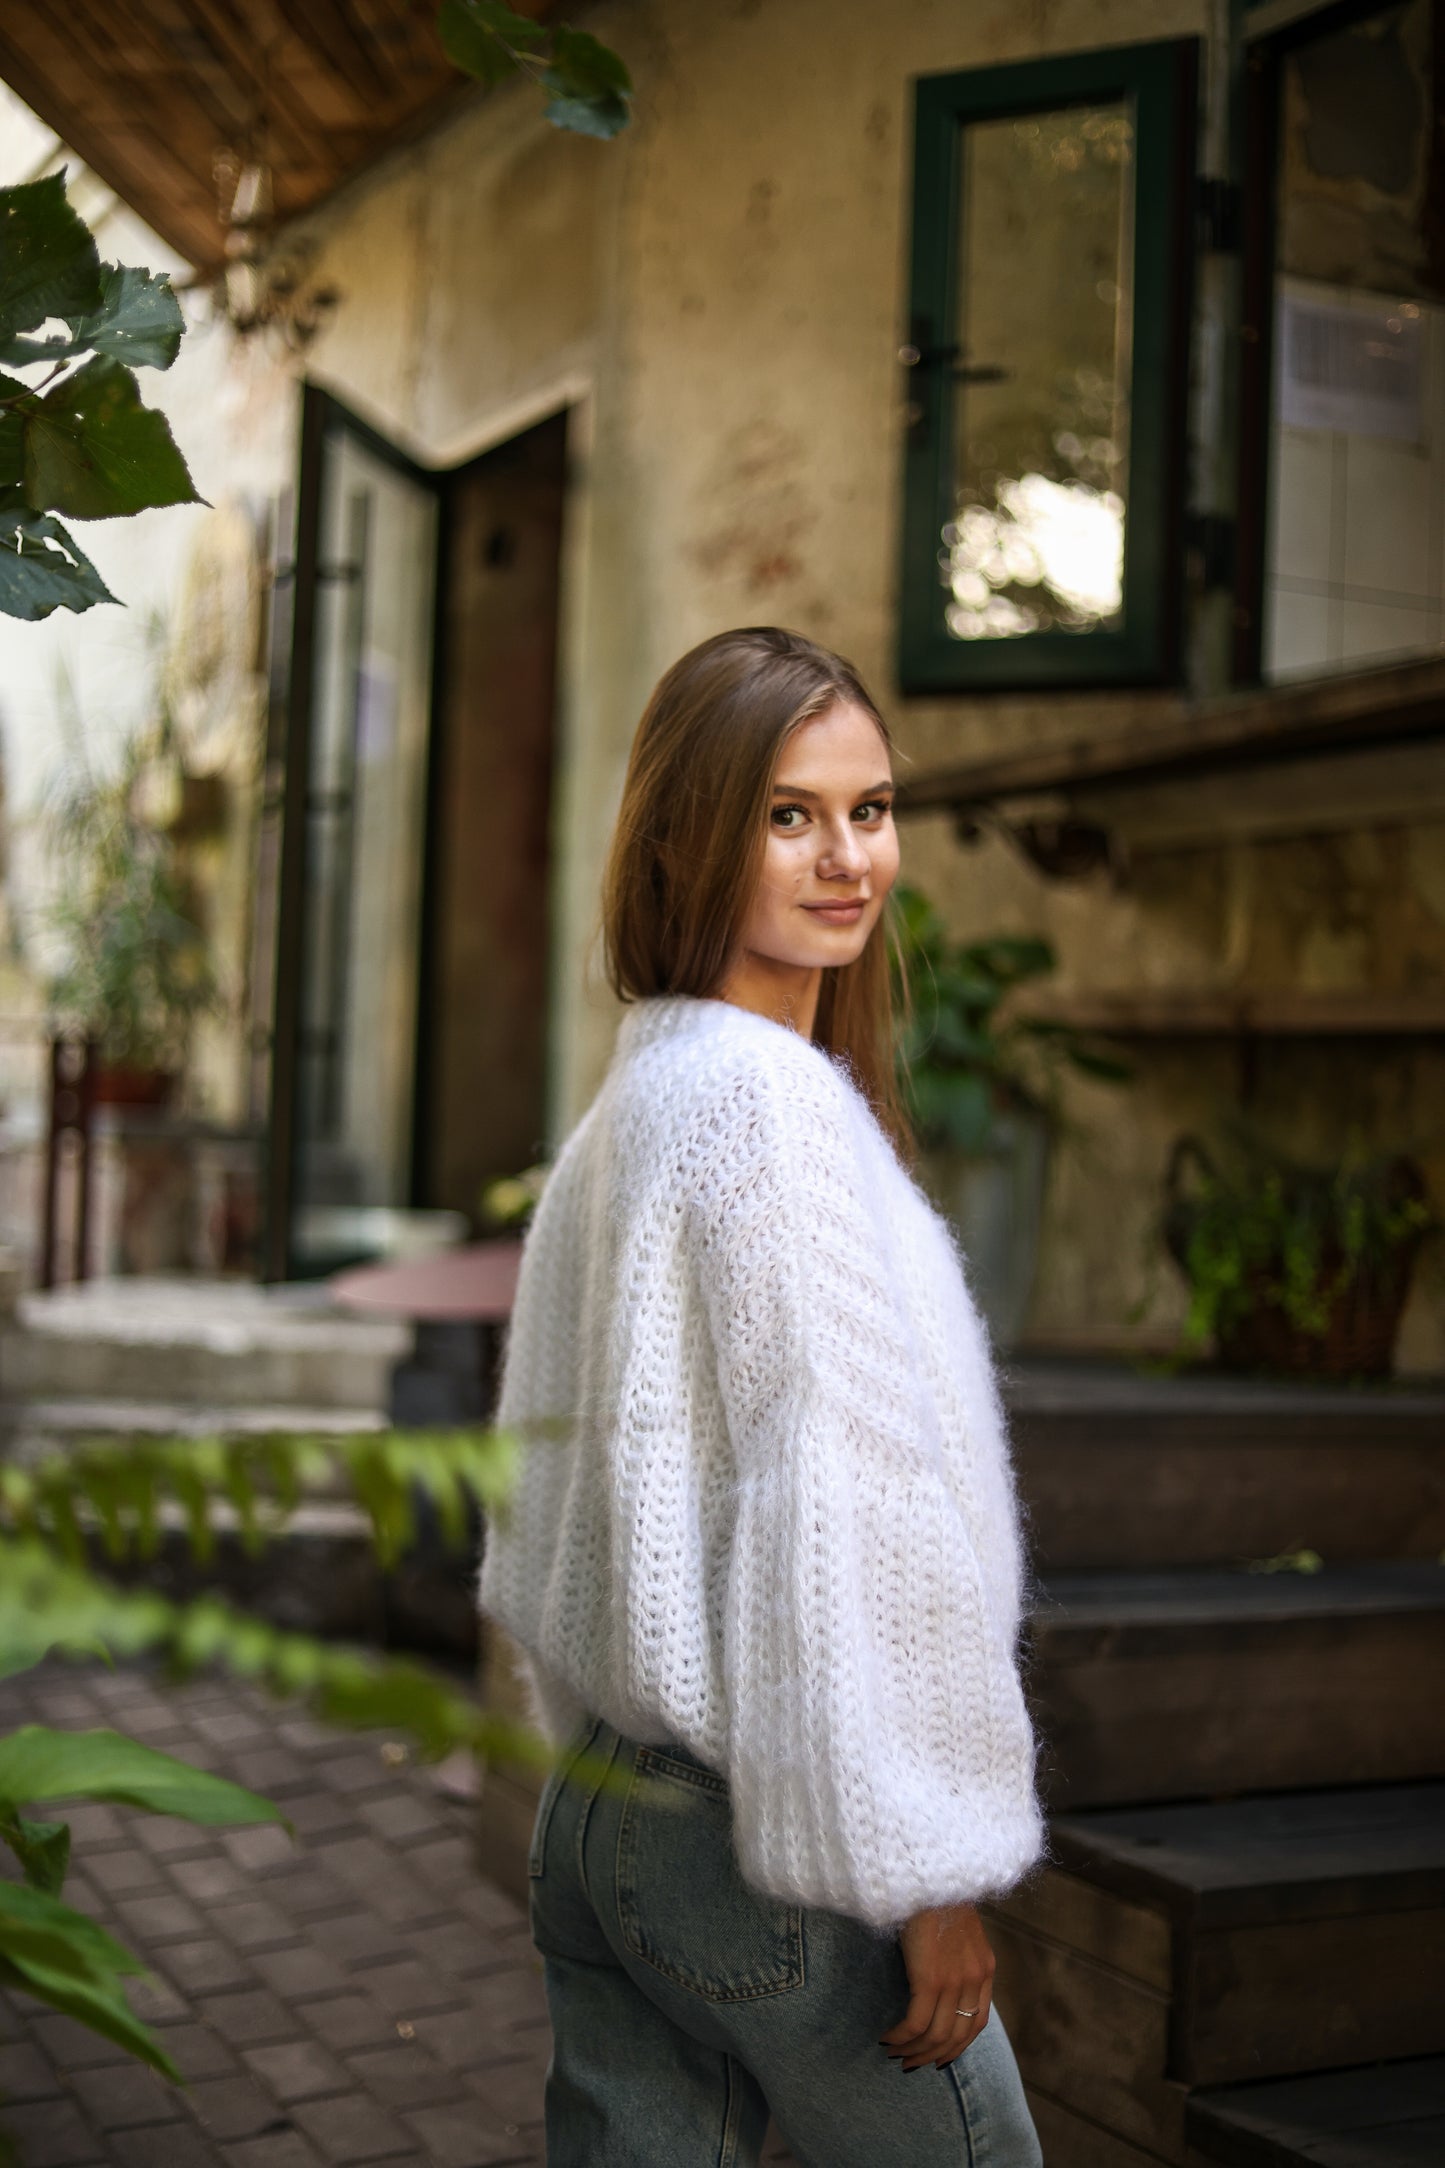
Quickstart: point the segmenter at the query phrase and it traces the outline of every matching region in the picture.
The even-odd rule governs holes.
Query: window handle
[[[963,349],[957,344],[933,347],[922,347],[909,343],[898,348],[898,359],[903,366],[910,369],[943,369],[952,381],[980,384],[999,383],[1008,380],[1010,372],[1000,366],[984,364],[970,365],[958,362]]]

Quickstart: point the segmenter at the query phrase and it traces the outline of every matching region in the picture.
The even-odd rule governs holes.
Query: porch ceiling
[[[0,0],[0,77],[166,240],[199,268],[216,265],[224,250],[213,168],[219,153],[241,151],[263,118],[278,218],[303,212],[387,150],[424,130],[475,87],[448,64],[437,36],[437,0]],[[544,0],[512,0],[521,11],[540,17],[549,12]]]

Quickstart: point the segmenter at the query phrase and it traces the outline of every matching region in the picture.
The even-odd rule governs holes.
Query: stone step
[[[1438,1557],[1445,1548],[1445,1388],[1422,1385],[1341,1388],[1193,1375],[1143,1376],[1118,1366],[1033,1362],[1014,1363],[1003,1377],[1020,1486],[1030,1511],[1030,1539],[1037,1566],[1044,1572],[1239,1563],[1309,1547],[1330,1561]]]
[[[1329,1566],[1313,1575],[1203,1571],[1055,1575],[1043,1584],[1031,1623],[1030,1694],[1044,1745],[1043,1781],[1049,1805],[1059,1808],[1445,1777],[1445,1567],[1419,1561]]]
[[[379,1408],[281,1405],[227,1406],[218,1404],[63,1397],[0,1402],[0,1434],[8,1443],[29,1446],[78,1438],[182,1438],[263,1436],[272,1433],[333,1436],[386,1429],[387,1415]]]
[[[286,1407],[381,1411],[388,1407],[392,1367],[411,1350],[411,1327],[388,1320],[345,1315],[328,1309],[324,1289],[270,1290],[239,1282],[140,1278],[93,1282],[21,1298],[14,1321],[0,1330],[0,1389],[7,1401],[77,1399],[254,1408]]]
[[[1430,1784],[1070,1815],[1054,1819],[1049,1867],[989,1912],[989,1931],[998,1959],[997,1998],[1032,2096],[1049,2168],[1128,2168],[1148,2160],[1192,2166],[1201,2159],[1190,2091],[1445,2053],[1445,1785]]]
[[[1190,2097],[1185,2118],[1189,2168],[1295,2168],[1437,2168],[1445,2159],[1445,2056],[1430,2057],[1200,2093]]]

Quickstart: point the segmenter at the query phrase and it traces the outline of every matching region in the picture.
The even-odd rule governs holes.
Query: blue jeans
[[[908,1986],[898,1943],[839,1915],[762,1898],[745,1887],[734,1860],[726,1782],[679,1748],[639,1747],[599,1721],[581,1731],[543,1791],[530,1850],[532,1929],[543,1962],[555,2044],[545,2092],[548,2168],[743,2168],[757,2162],[770,2111],[803,2168],[1041,2168],[1041,2154],[1009,2042],[996,2012],[970,2047],[948,2067],[904,2072],[878,2042],[907,2008]]]

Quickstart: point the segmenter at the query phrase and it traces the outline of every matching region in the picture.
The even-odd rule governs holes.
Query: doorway
[[[550,807],[566,425],[560,414],[461,468],[439,473],[418,466],[321,390],[306,388],[286,673],[284,783],[278,796],[279,848],[261,855],[278,867],[272,906],[275,966],[269,989],[269,1145],[265,1277],[310,1278],[395,1250],[408,1209],[446,1206],[477,1224],[482,1184],[539,1158],[545,1130],[549,961]]]

